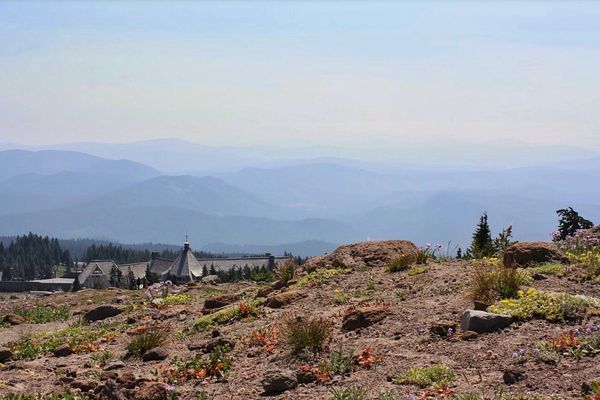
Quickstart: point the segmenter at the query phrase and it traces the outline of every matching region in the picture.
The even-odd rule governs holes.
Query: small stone
[[[239,297],[235,295],[223,295],[206,299],[204,303],[204,310],[211,310],[220,308],[224,307],[233,303],[239,299]]]
[[[470,340],[474,340],[478,338],[478,333],[474,331],[466,331],[462,333],[461,338],[462,340],[466,340],[466,341]]]
[[[298,381],[295,374],[289,370],[270,370],[266,372],[264,377],[261,382],[265,393],[269,394],[276,393],[281,393],[294,388],[298,385]]]
[[[4,323],[8,323],[10,325],[20,325],[25,323],[26,322],[24,318],[15,314],[6,314],[2,320]]]
[[[7,348],[3,347],[0,347],[0,363],[3,363],[10,360],[13,356],[13,354],[11,350]]]
[[[72,354],[73,353],[71,349],[68,345],[62,345],[52,351],[53,355],[56,357],[66,357]]]
[[[88,379],[77,379],[73,381],[72,381],[70,385],[73,388],[81,390],[83,392],[87,392],[92,390],[97,386],[96,382],[93,381]]]
[[[211,335],[214,338],[219,337],[221,334],[219,330],[215,328],[215,329],[212,330]]]
[[[110,371],[124,368],[125,367],[125,363],[121,361],[114,361],[114,362],[107,364],[104,369],[106,371]]]
[[[168,353],[164,348],[160,347],[156,347],[147,351],[142,355],[142,359],[144,362],[153,361],[160,361],[164,360],[168,357]]]
[[[515,384],[527,378],[527,376],[521,369],[513,368],[509,368],[503,372],[503,379],[505,384],[510,385]]]
[[[435,335],[442,337],[449,337],[448,332],[455,332],[457,324],[455,322],[446,320],[442,320],[433,323],[430,327],[430,332]]]

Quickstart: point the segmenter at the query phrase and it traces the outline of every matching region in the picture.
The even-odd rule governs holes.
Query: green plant
[[[469,291],[469,296],[474,300],[489,304],[493,303],[498,299],[516,297],[520,286],[531,282],[530,275],[522,270],[505,267],[496,259],[485,259],[473,261],[473,271]]]
[[[559,222],[557,234],[557,239],[562,240],[566,239],[569,236],[574,236],[579,230],[584,229],[588,229],[593,227],[593,223],[590,221],[580,216],[572,207],[557,210],[556,212],[559,218]]]
[[[318,352],[322,350],[326,343],[329,339],[332,331],[332,322],[321,317],[315,317],[295,315],[290,315],[283,320],[281,332],[286,341],[292,348],[294,353],[298,353],[306,350],[314,352]]]
[[[300,278],[297,283],[292,286],[297,287],[308,285],[311,286],[317,286],[327,282],[338,275],[345,274],[352,272],[352,270],[347,268],[320,268]]]
[[[540,293],[536,290],[530,287],[526,292],[518,291],[518,297],[514,299],[504,299],[493,305],[489,309],[490,312],[508,315],[520,320],[528,320],[536,318],[543,319],[553,322],[558,322],[582,319],[590,312],[597,312],[600,308],[600,299],[588,296],[572,295],[561,293]]]
[[[192,332],[202,332],[217,324],[225,324],[239,318],[245,317],[251,315],[257,315],[258,311],[257,307],[263,304],[265,300],[264,298],[258,298],[247,303],[243,303],[229,307],[223,309],[208,315],[201,317],[196,320],[191,328]]]
[[[331,389],[332,400],[361,400],[365,399],[368,392],[366,388],[352,387],[348,388],[342,389],[339,390],[335,388]]]
[[[141,355],[153,348],[160,346],[166,342],[171,330],[170,326],[164,326],[154,323],[142,328],[141,332],[134,336],[127,346],[128,354],[131,355]]]
[[[331,302],[336,305],[346,304],[349,300],[349,296],[339,289],[335,289]]]
[[[399,395],[390,390],[387,390],[383,392],[377,397],[377,400],[402,400],[403,398]]]
[[[322,369],[326,371],[332,375],[343,375],[351,373],[354,359],[354,352],[345,353],[343,348],[340,344],[339,348],[331,353],[329,360],[325,361]]]
[[[193,298],[191,295],[186,294],[172,293],[168,293],[163,299],[162,305],[178,305],[187,304],[191,302],[192,302]]]
[[[421,266],[416,266],[412,268],[408,271],[408,275],[410,276],[414,276],[422,274],[428,272],[430,269],[430,267],[426,265],[419,265]]]
[[[172,362],[170,367],[166,369],[158,368],[158,375],[164,375],[167,380],[171,383],[183,383],[192,380],[203,380],[207,378],[212,378],[216,380],[221,380],[225,378],[231,369],[231,358],[228,354],[231,349],[227,346],[218,346],[207,356],[197,354],[194,358],[186,360],[182,360],[175,358]]]
[[[534,267],[528,268],[528,270],[531,274],[554,275],[552,276],[562,277],[567,274],[567,266],[561,263],[557,262],[551,262],[549,263],[544,263]]]
[[[392,273],[409,269],[410,265],[416,262],[415,256],[411,254],[400,254],[393,259],[386,267],[387,271]]]
[[[479,259],[493,256],[495,252],[494,245],[491,235],[491,231],[488,222],[487,212],[484,212],[481,217],[474,233],[472,243],[466,254],[467,258],[472,258]]]
[[[431,386],[440,387],[451,385],[455,382],[456,378],[454,372],[449,368],[441,364],[435,364],[425,367],[414,367],[410,369],[404,374],[394,379],[394,382],[398,384],[414,384],[423,387]]]
[[[285,286],[293,279],[296,273],[298,266],[293,258],[291,258],[277,265],[275,269],[275,275],[280,282]]]
[[[20,307],[13,309],[11,312],[23,318],[26,322],[36,324],[41,324],[56,321],[66,321],[70,316],[70,311],[68,305],[63,305],[56,307],[39,305],[32,308]]]
[[[94,362],[96,364],[102,365],[108,361],[113,358],[113,354],[109,351],[102,351],[102,352],[95,354],[93,354],[91,358]]]

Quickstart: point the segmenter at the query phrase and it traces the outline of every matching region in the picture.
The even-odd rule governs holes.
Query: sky
[[[173,137],[209,145],[300,145],[361,147],[452,142],[489,142],[568,145],[600,150],[600,2],[509,1],[329,2],[322,1],[256,2],[132,2],[0,1],[0,141],[34,145],[84,141],[123,142]]]

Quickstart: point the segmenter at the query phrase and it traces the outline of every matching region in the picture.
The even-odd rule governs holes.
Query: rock
[[[544,242],[519,242],[508,247],[505,251],[503,261],[505,266],[514,268],[519,267],[526,267],[533,264],[555,261],[567,263],[568,260],[555,244]]]
[[[386,318],[389,312],[387,308],[377,306],[375,307],[362,307],[351,311],[344,316],[342,323],[342,330],[347,331],[351,331],[369,326],[381,321]]]
[[[123,393],[127,399],[134,400],[167,400],[169,394],[164,383],[156,382],[151,382],[142,382],[136,389],[127,390]]]
[[[270,296],[265,303],[265,306],[271,308],[280,308],[293,302],[305,296],[305,293],[299,290],[292,290]]]
[[[461,316],[461,329],[464,331],[472,331],[479,333],[492,332],[503,329],[510,325],[513,321],[512,317],[504,315],[495,314],[476,310],[465,310]]]
[[[87,379],[75,379],[77,380],[72,381],[70,385],[73,388],[78,389],[85,393],[86,392],[93,390],[97,385],[95,381]]]
[[[442,320],[433,323],[430,327],[430,332],[435,335],[442,337],[446,337],[451,336],[455,331],[456,333],[456,328],[457,324],[455,322],[446,320]],[[448,334],[450,330],[450,335]]]
[[[314,382],[317,380],[317,376],[314,370],[310,369],[301,369],[297,371],[296,376],[297,381],[302,384],[306,384]]]
[[[13,356],[13,354],[11,350],[5,347],[0,347],[0,363],[3,363],[10,360]]]
[[[298,385],[298,382],[296,376],[292,371],[288,370],[270,370],[266,372],[264,377],[261,382],[265,393],[269,394],[276,393],[281,393],[294,388]]]
[[[85,313],[83,318],[88,322],[92,322],[106,319],[107,318],[116,316],[122,313],[124,311],[117,307],[110,305],[101,305]]]
[[[7,323],[10,325],[20,325],[26,323],[25,319],[15,314],[8,314],[3,317],[2,322]]]
[[[108,363],[104,368],[105,371],[111,371],[119,369],[125,368],[125,363],[122,361],[113,361],[115,362]]]
[[[121,304],[125,303],[126,299],[126,297],[124,296],[116,296],[118,297],[114,297],[111,301],[111,303],[116,304]]]
[[[504,371],[503,374],[503,380],[505,384],[510,385],[515,384],[527,378],[527,376],[522,369],[512,367],[514,368],[509,368]]]
[[[258,291],[256,296],[257,298],[262,297],[266,297],[270,294],[275,290],[273,287],[269,286],[264,286],[266,287],[261,287]]]
[[[215,338],[221,336],[221,332],[216,328],[214,329],[213,329],[211,333],[211,337]]]
[[[215,285],[222,282],[221,281],[220,278],[216,275],[208,275],[204,277],[201,280],[202,283]]]
[[[151,361],[160,361],[164,360],[168,357],[168,353],[164,348],[160,347],[156,347],[151,349],[147,351],[142,355],[142,359],[144,362]]]
[[[53,350],[52,352],[55,357],[66,357],[72,354],[73,353],[71,348],[67,345],[62,345]]]
[[[466,331],[462,333],[461,338],[463,340],[474,340],[478,338],[478,333],[474,331]]]
[[[204,310],[209,310],[221,308],[231,304],[238,300],[240,296],[229,294],[231,295],[225,295],[214,297],[209,298],[205,300],[204,305]]]
[[[386,265],[400,255],[407,254],[416,254],[418,249],[412,242],[403,240],[390,240],[386,241],[373,241],[361,242],[342,246],[337,248],[333,253],[312,258],[305,263],[303,267],[307,272],[319,268],[330,267],[342,267],[355,269],[362,266],[371,267],[381,267]]]
[[[218,347],[223,346],[227,346],[232,350],[235,346],[235,342],[222,337],[218,337],[211,340],[201,342],[197,343],[192,343],[187,346],[190,351],[201,351],[205,353],[209,353]]]

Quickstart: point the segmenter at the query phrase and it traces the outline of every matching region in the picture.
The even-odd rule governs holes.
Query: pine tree
[[[479,222],[473,235],[473,240],[471,245],[467,252],[467,258],[478,258],[489,257],[494,254],[494,244],[492,240],[490,226],[489,228],[487,212],[484,212],[480,218]]]
[[[81,290],[81,285],[79,279],[79,275],[76,275],[72,288],[72,292],[76,292],[80,290]]]
[[[560,209],[556,211],[559,217],[559,223],[558,227],[559,239],[562,240],[566,239],[569,236],[573,236],[578,230],[583,229],[589,229],[593,227],[593,223],[590,221],[580,216],[572,207],[569,207],[565,209]]]
[[[494,250],[497,252],[504,252],[508,247],[516,242],[511,240],[512,238],[512,225],[510,225],[502,231],[494,241]]]

